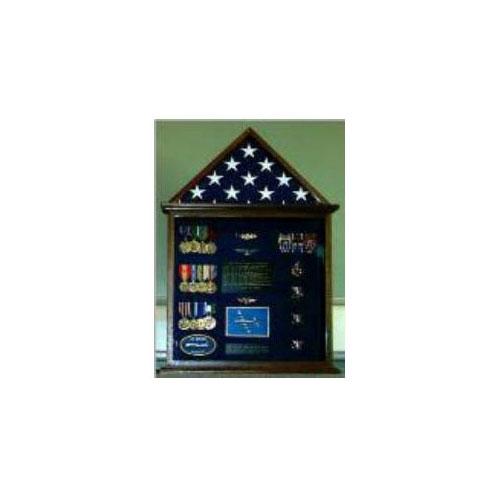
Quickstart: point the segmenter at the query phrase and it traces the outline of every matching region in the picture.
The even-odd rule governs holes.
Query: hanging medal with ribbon
[[[205,330],[203,312],[202,307],[202,303],[195,302],[194,305],[194,312],[195,310],[194,317],[194,328],[192,329],[200,330]]]
[[[192,243],[193,243],[192,239],[193,239],[191,226],[186,226],[186,232],[185,245],[186,253],[191,253],[193,250]]]
[[[209,280],[207,284],[207,293],[214,294],[217,290],[217,286],[215,281],[217,276],[217,266],[215,265],[209,265],[208,268],[208,276]]]
[[[208,226],[204,225],[200,226],[199,227],[199,233],[198,231],[200,242],[200,253],[205,254],[209,253],[208,250],[208,245],[207,240],[209,235]]]
[[[208,255],[209,254],[215,254],[217,250],[217,247],[214,241],[215,241],[215,233],[214,229],[210,227],[209,229],[208,227],[208,237],[209,241],[206,246]]]
[[[306,253],[311,254],[313,253],[316,248],[317,244],[317,237],[316,233],[306,233],[305,236],[305,249]]]
[[[304,253],[304,233],[299,233],[298,238],[298,249],[299,253]]]
[[[197,291],[201,293],[205,293],[206,292],[205,285],[203,281],[203,270],[205,266],[205,264],[201,264],[197,265],[197,274],[196,278],[197,282]]]
[[[190,265],[190,275],[191,279],[188,285],[188,291],[191,293],[196,293],[197,291],[196,276],[196,266],[197,265],[194,264]]]
[[[203,274],[201,278],[203,291],[205,293],[212,293],[210,292],[209,292],[210,272],[210,264],[203,264]]]
[[[189,329],[192,330],[196,330],[196,320],[197,308],[196,303],[191,303],[190,301],[189,306],[190,317],[189,324],[190,322]],[[193,306],[193,308],[191,311],[191,306]]]
[[[289,253],[291,249],[291,235],[289,234],[280,233],[278,239],[278,243],[280,252],[283,253]]]
[[[191,242],[191,252],[194,253],[200,253],[201,245],[199,241],[199,227],[201,226],[194,226],[193,232],[194,232],[193,236],[193,240]]]
[[[190,252],[190,245],[187,241],[187,237],[188,227],[182,224],[179,228],[179,233],[183,240],[179,245],[179,249],[181,253],[185,254]]]
[[[188,307],[189,303],[185,302],[179,302],[179,313],[181,316],[181,318],[178,323],[179,329],[184,330],[188,330],[190,327],[190,322],[187,316],[188,316]]]
[[[179,267],[179,275],[182,281],[179,285],[179,290],[182,292],[188,292],[189,290],[189,286],[188,282],[190,275],[190,266],[187,264],[180,264]]]
[[[205,326],[206,330],[212,330],[216,327],[215,310],[215,304],[211,304],[205,303]]]

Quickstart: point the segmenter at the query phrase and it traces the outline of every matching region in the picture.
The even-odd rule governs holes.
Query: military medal
[[[288,253],[291,251],[292,245],[292,236],[289,234],[285,235],[284,234],[283,245],[283,251],[284,253]]]
[[[188,284],[188,291],[191,293],[195,293],[197,292],[196,273],[196,265],[192,264],[190,267],[191,280]]]
[[[187,264],[183,264],[179,265],[179,275],[182,281],[179,285],[179,289],[181,292],[185,292],[189,291],[189,287],[188,280],[190,276],[190,266]]]
[[[199,304],[202,306],[200,317],[198,320],[198,329],[201,330],[205,330],[207,329],[207,325],[206,310],[207,304],[208,303],[204,302]]]
[[[201,282],[200,281],[201,276],[200,275],[200,271],[203,265],[199,264],[193,264],[193,276],[192,280],[194,283],[192,287],[193,291],[193,293],[199,292],[203,292],[203,287]]]
[[[281,253],[289,253],[291,249],[291,236],[290,234],[286,234],[280,233],[278,239],[278,243],[279,249]]]
[[[197,267],[197,291],[201,293],[206,293],[206,286],[204,282],[203,281],[203,269],[205,266],[205,264],[199,264]]]
[[[217,250],[217,246],[214,242],[215,238],[215,233],[213,229],[212,228],[208,228],[208,238],[209,242],[207,243],[206,248],[208,254],[215,254]]]
[[[313,253],[317,245],[317,237],[316,233],[292,233],[286,234],[280,233],[278,237],[278,245],[281,253],[306,253],[310,254]]]
[[[207,251],[207,245],[206,241],[208,237],[209,232],[208,230],[208,226],[204,225],[200,226],[197,226],[197,228],[196,232],[197,236],[200,241],[200,253],[203,254],[209,253]]]
[[[204,302],[179,302],[178,306],[179,314],[181,317],[178,322],[178,326],[180,330],[195,330],[197,331],[212,330],[216,327],[216,320],[214,316],[215,312],[215,305]]]
[[[184,247],[185,249],[185,253],[189,253],[193,252],[193,247],[192,242],[193,244],[193,238],[191,230],[191,226],[186,226],[186,230],[185,228],[186,234]]]
[[[189,303],[183,302],[179,302],[179,312],[182,317],[181,318],[178,323],[178,325],[179,329],[184,330],[188,330],[190,326],[190,322],[187,316],[188,309]]]
[[[191,252],[194,253],[200,253],[201,247],[201,243],[196,240],[192,240],[191,243]]]
[[[214,294],[217,290],[217,286],[215,282],[215,281],[217,274],[217,267],[214,265],[208,265],[209,280],[207,284],[207,293]]]
[[[306,233],[305,236],[305,249],[306,253],[311,254],[313,253],[317,245],[317,235],[314,233]]]
[[[304,253],[304,233],[299,233],[297,238],[297,242],[298,252],[300,253]]]
[[[206,330],[213,330],[216,326],[216,320],[214,317],[210,316],[206,318],[205,317],[206,323],[205,322]]]
[[[205,317],[205,329],[208,330],[213,330],[216,326],[216,319],[211,315],[216,313],[215,312],[215,305],[211,305],[207,303],[204,303],[205,313],[204,311]]]
[[[194,302],[192,303],[193,307],[192,314],[190,309],[190,313],[189,328],[191,330],[197,330],[198,322],[198,317],[197,319],[198,311],[198,302]],[[191,307],[191,303],[189,303],[190,308]]]
[[[210,269],[214,266],[210,264],[206,264],[204,267],[203,272],[203,278],[205,293],[214,293],[210,291],[210,279],[211,273]]]
[[[187,329],[191,330],[195,329],[196,324],[195,319],[194,317],[193,319],[193,314],[191,310],[191,302],[188,302],[187,305],[187,310],[188,322],[187,320],[188,327]]]
[[[179,249],[181,253],[185,254],[190,252],[190,246],[188,242],[187,241],[188,228],[185,226],[180,226],[179,230],[179,234],[183,237],[183,241],[179,244]]]

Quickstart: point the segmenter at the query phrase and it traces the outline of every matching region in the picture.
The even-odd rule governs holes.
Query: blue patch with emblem
[[[269,337],[269,325],[270,321],[269,312],[269,307],[226,307],[226,336],[237,337],[255,337],[253,338]]]

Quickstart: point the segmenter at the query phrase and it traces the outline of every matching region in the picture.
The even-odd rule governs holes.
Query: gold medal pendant
[[[206,330],[213,330],[216,326],[216,319],[211,316],[209,316],[205,318],[205,326]]]
[[[184,330],[188,330],[190,327],[190,323],[189,319],[185,318],[181,318],[178,323],[179,329]]]
[[[179,285],[179,290],[184,293],[189,291],[189,286],[187,282],[181,282]]]
[[[196,293],[198,290],[197,283],[195,282],[189,282],[188,287],[188,291],[191,293]]]
[[[192,241],[191,242],[191,246],[190,244],[191,252],[194,253],[200,253],[201,245],[199,241],[194,240]]]
[[[217,285],[212,281],[211,281],[207,283],[207,293],[212,294],[214,294],[217,290]]]
[[[195,321],[197,321],[197,330],[205,330],[205,322],[204,318],[199,318]]]

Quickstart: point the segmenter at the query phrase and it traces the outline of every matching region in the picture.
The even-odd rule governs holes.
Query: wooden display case
[[[332,263],[331,214],[340,207],[330,203],[252,129],[247,129],[168,202],[162,203],[162,210],[168,216],[167,259],[167,351],[166,367],[158,375],[219,374],[262,374],[337,373],[332,360],[333,339],[331,309]]]

